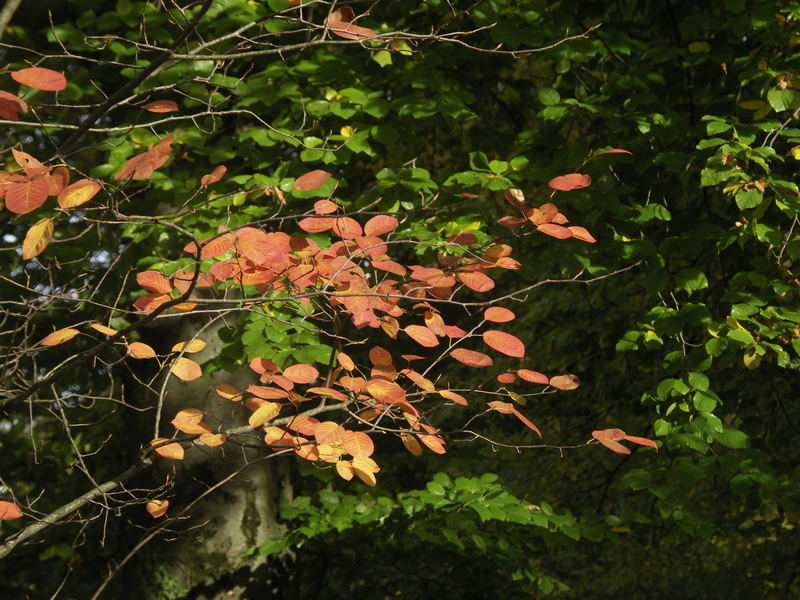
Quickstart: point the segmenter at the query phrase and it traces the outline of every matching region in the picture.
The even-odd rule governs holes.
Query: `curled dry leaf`
[[[18,83],[43,91],[60,91],[65,89],[67,85],[67,81],[64,75],[56,71],[50,69],[39,67],[30,67],[11,72],[11,77]]]
[[[51,240],[54,229],[54,224],[51,218],[43,218],[36,222],[27,232],[22,245],[22,260],[28,260],[37,256],[45,249]]]
[[[59,345],[68,341],[75,337],[80,332],[76,329],[72,328],[67,328],[58,330],[46,336],[40,343],[42,345],[48,347]]]
[[[149,514],[154,518],[159,518],[165,515],[168,509],[169,505],[169,500],[151,500],[146,505],[146,509]]]
[[[179,110],[177,103],[171,100],[163,99],[157,99],[141,106],[143,110],[153,113],[166,113],[175,112]]]

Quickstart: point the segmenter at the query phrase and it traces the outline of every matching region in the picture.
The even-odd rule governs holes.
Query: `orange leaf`
[[[492,348],[500,352],[509,356],[520,358],[524,357],[525,353],[525,347],[521,340],[510,334],[496,330],[487,330],[482,335],[484,342]]]
[[[146,505],[146,509],[149,514],[154,518],[159,518],[165,515],[168,509],[169,505],[169,500],[155,500],[149,501]]]
[[[10,184],[7,188],[6,193],[6,207],[11,212],[17,214],[26,214],[38,208],[46,201],[49,191],[48,185],[44,177],[40,176],[28,181]]]
[[[314,207],[314,213],[320,215],[336,213],[339,208],[335,203],[329,200],[323,199],[315,202]]]
[[[340,217],[334,219],[332,230],[335,234],[345,239],[355,239],[362,235],[363,233],[361,226],[357,221],[349,217]]]
[[[519,420],[532,430],[541,438],[542,434],[538,428],[520,412],[513,406],[512,412]]]
[[[172,425],[181,432],[189,434],[204,434],[210,432],[210,428],[202,422],[204,415],[202,411],[194,408],[188,408],[178,412],[171,422]]]
[[[344,402],[350,399],[344,394],[334,389],[326,387],[312,387],[307,389],[307,393],[314,394],[333,399]]]
[[[516,316],[512,311],[502,307],[490,307],[484,311],[484,318],[485,320],[498,323],[507,322],[514,320]]]
[[[579,386],[580,382],[578,377],[572,374],[567,374],[563,375],[555,376],[549,380],[549,384],[554,387],[561,390],[570,390],[575,389]]]
[[[137,283],[146,290],[159,294],[169,294],[172,290],[172,284],[164,275],[156,271],[148,270],[137,274],[136,279]]]
[[[600,443],[616,453],[623,454],[630,454],[631,450],[617,442],[625,437],[625,432],[619,429],[613,428],[615,429],[597,430],[592,432],[592,437],[598,440]]]
[[[314,436],[318,444],[327,444],[332,445],[340,441],[345,431],[338,423],[331,421],[321,422],[314,427]]]
[[[227,439],[226,435],[220,433],[216,434],[212,433],[204,433],[199,436],[199,441],[204,445],[210,447],[215,447],[223,444]]]
[[[42,345],[48,347],[59,345],[68,341],[75,337],[79,332],[77,329],[69,328],[59,330],[55,331],[45,337],[40,343]]]
[[[332,33],[346,39],[355,40],[359,40],[372,37],[377,35],[375,31],[367,28],[362,27],[349,23],[336,22],[328,24]]]
[[[54,230],[54,224],[51,218],[43,218],[36,222],[27,232],[22,245],[22,260],[28,260],[39,255],[46,248],[50,241]]]
[[[50,69],[38,67],[30,67],[11,72],[11,76],[16,82],[26,86],[45,91],[60,91],[65,89],[67,85],[67,81],[64,75]]]
[[[652,447],[658,451],[658,447],[657,443],[649,439],[641,437],[626,435],[622,437],[627,441],[637,444]]]
[[[99,323],[91,323],[90,327],[102,334],[109,336],[117,335],[118,331],[112,328],[103,325]]]
[[[171,351],[175,352],[196,353],[202,351],[206,347],[206,343],[202,340],[198,339],[194,339],[189,342],[180,342],[176,344],[172,347]]]
[[[615,148],[597,152],[590,157],[593,158],[601,155],[610,154],[625,154],[632,155],[632,152],[623,149]]]
[[[438,345],[439,341],[436,336],[428,327],[417,325],[409,325],[403,330],[415,341],[425,347],[434,347]]]
[[[0,117],[7,120],[18,121],[19,119],[19,113],[28,113],[28,106],[24,101],[13,94],[4,91],[0,91]]]
[[[372,455],[374,451],[374,444],[371,438],[365,432],[345,431],[341,438],[342,444],[347,453],[355,457],[364,457]]]
[[[438,390],[438,394],[444,398],[452,401],[456,403],[464,406],[468,405],[467,400],[462,396],[456,393],[449,390]]]
[[[141,106],[140,108],[151,113],[168,113],[178,111],[178,105],[173,100],[159,99],[160,100],[155,100]]]
[[[579,226],[570,226],[568,228],[574,238],[590,243],[595,243],[596,239],[584,228]]]
[[[202,186],[207,186],[211,185],[220,181],[227,171],[227,167],[223,165],[219,165],[214,168],[212,172],[208,174],[202,176],[200,182]]]
[[[397,403],[404,402],[406,397],[405,393],[402,387],[395,383],[390,381],[373,379],[366,386],[366,391],[373,397],[381,402],[388,403]]]
[[[376,269],[392,273],[401,277],[406,275],[407,271],[405,267],[394,261],[388,260],[377,261],[373,260],[371,265]]]
[[[364,226],[364,235],[369,236],[380,236],[393,231],[398,227],[398,221],[393,217],[386,215],[378,215],[369,219]]]
[[[572,237],[572,232],[568,228],[552,223],[546,223],[537,226],[537,230],[556,239],[567,239]]]
[[[460,272],[456,274],[457,280],[472,290],[480,293],[488,291],[495,287],[495,282],[490,277],[483,273],[478,271],[473,272]]]
[[[337,361],[341,367],[348,371],[353,371],[355,368],[355,364],[352,359],[348,355],[343,352],[339,352],[337,356]]]
[[[171,372],[183,381],[192,381],[202,376],[202,371],[200,365],[194,361],[184,357],[180,357],[174,361],[171,368]]]
[[[556,177],[549,181],[548,186],[552,189],[559,191],[569,191],[588,187],[591,183],[591,177],[588,175],[575,173],[565,175]]]
[[[329,230],[334,226],[335,219],[330,217],[308,217],[298,221],[298,227],[304,231],[310,233],[321,233]]]
[[[423,451],[417,439],[413,434],[407,433],[401,433],[401,440],[406,449],[414,456],[418,456],[422,455]]]
[[[353,466],[351,462],[346,460],[341,460],[335,463],[336,470],[340,477],[347,481],[352,480],[355,472]]]
[[[457,348],[449,353],[452,357],[465,365],[478,368],[491,366],[493,364],[493,360],[488,356],[482,353],[461,348]]]
[[[516,374],[522,379],[531,382],[541,384],[549,384],[549,378],[545,375],[541,373],[534,371],[526,369],[519,369]]]
[[[130,342],[127,347],[127,354],[135,359],[144,359],[155,358],[157,355],[153,348],[144,343],[138,342]]]
[[[498,382],[505,384],[509,384],[516,381],[516,375],[511,372],[506,372],[498,375],[497,378]]]
[[[59,206],[63,209],[70,209],[84,204],[89,201],[98,193],[101,188],[100,183],[89,179],[82,179],[65,188],[59,193],[57,199]]]
[[[387,366],[392,367],[393,361],[391,354],[385,349],[379,346],[375,346],[370,349],[368,354],[371,364],[377,367],[380,366]]]
[[[325,184],[331,176],[331,174],[323,170],[313,170],[297,178],[294,183],[294,190],[301,192],[307,192],[318,188]]]
[[[17,506],[17,505],[12,502],[2,500],[0,503],[0,520],[12,520],[20,518],[24,515]]]
[[[515,408],[513,404],[511,403],[500,401],[493,401],[487,403],[490,408],[494,410],[503,414],[513,414]]]
[[[248,420],[248,424],[253,428],[256,428],[272,420],[280,413],[281,407],[280,403],[270,402],[266,402],[253,412]]]
[[[294,383],[301,384],[307,384],[316,380],[319,376],[318,370],[312,366],[307,364],[297,364],[289,367],[283,371],[283,375],[288,379]]]
[[[154,449],[154,452],[163,457],[175,460],[182,460],[184,457],[184,448],[178,443],[169,443]],[[169,438],[156,438],[150,442],[150,446],[155,446],[164,442],[168,442]]]
[[[444,446],[444,440],[440,436],[428,434],[419,434],[419,440],[427,447],[433,452],[437,454],[445,454],[446,450]]]

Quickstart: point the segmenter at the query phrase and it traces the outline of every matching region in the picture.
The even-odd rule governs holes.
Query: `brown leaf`
[[[169,500],[155,500],[149,501],[146,505],[146,509],[149,514],[154,518],[159,518],[165,515],[168,509],[169,505]]]

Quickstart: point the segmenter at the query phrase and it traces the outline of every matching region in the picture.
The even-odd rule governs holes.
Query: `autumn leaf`
[[[51,218],[43,218],[36,222],[27,232],[22,245],[22,260],[28,260],[37,256],[46,248],[50,241],[54,230],[54,224]]]
[[[216,393],[223,398],[233,401],[237,402],[242,400],[243,393],[233,386],[228,384],[218,384],[215,389]]]
[[[339,476],[346,481],[350,481],[353,477],[355,472],[353,466],[351,462],[346,460],[341,460],[335,463],[336,470]]]
[[[570,390],[578,388],[580,383],[578,376],[571,374],[562,375],[551,377],[548,384],[560,390]]]
[[[456,393],[449,390],[438,390],[437,393],[442,397],[456,403],[457,404],[467,406],[468,404],[466,399],[461,395]]]
[[[460,272],[456,274],[457,280],[464,285],[474,291],[481,293],[491,290],[495,287],[495,282],[490,277],[483,273],[477,271],[473,272]]]
[[[93,323],[89,325],[93,329],[104,335],[111,336],[115,335],[119,332],[112,328],[106,326],[99,323]]]
[[[493,360],[488,356],[482,353],[461,348],[457,348],[449,353],[455,359],[468,366],[479,368],[486,367],[493,365]]]
[[[0,118],[13,121],[19,121],[19,113],[28,113],[28,105],[24,101],[13,94],[4,91],[0,91]]]
[[[525,353],[525,347],[522,341],[510,334],[496,330],[487,330],[482,335],[484,342],[493,349],[509,356],[520,358],[524,357]]]
[[[203,412],[198,409],[192,408],[188,408],[178,412],[171,422],[172,425],[181,432],[189,434],[203,434],[210,433],[210,427],[202,422],[204,416]]]
[[[49,191],[48,185],[44,177],[39,176],[28,181],[10,184],[7,189],[5,198],[6,202],[6,208],[13,213],[18,214],[26,214],[38,208],[46,201]]]
[[[266,402],[251,414],[248,420],[248,424],[254,429],[259,427],[265,423],[271,421],[280,413],[281,407],[280,403],[270,402]]]
[[[147,271],[141,272],[136,275],[136,281],[141,287],[151,292],[159,294],[169,294],[172,290],[172,285],[168,278],[156,271],[149,270]]]
[[[146,505],[146,509],[149,514],[154,518],[159,518],[165,515],[168,509],[169,505],[169,500],[151,500]]]
[[[567,239],[573,236],[572,231],[566,227],[552,223],[545,223],[537,226],[537,231],[558,239]]]
[[[299,192],[304,192],[311,191],[320,187],[326,183],[331,176],[329,172],[322,170],[313,170],[297,178],[294,183],[294,189]]]
[[[208,174],[202,176],[200,182],[201,186],[208,186],[218,182],[222,179],[227,171],[227,167],[223,165],[219,165],[214,168],[212,172]]]
[[[307,384],[316,380],[319,376],[318,370],[312,366],[307,364],[295,364],[283,370],[283,375],[288,379],[294,383],[301,384]]]
[[[434,347],[438,345],[439,341],[436,336],[428,327],[417,325],[408,325],[404,330],[411,338],[419,344],[425,347]]]
[[[526,207],[525,205],[525,201],[523,192],[519,189],[509,189],[504,191],[504,199],[510,204],[519,210],[524,211]]]
[[[192,381],[202,376],[202,371],[200,365],[194,361],[184,357],[180,357],[172,363],[171,371],[175,376],[184,381]]]
[[[177,343],[172,347],[171,351],[175,352],[196,353],[202,351],[206,347],[206,343],[202,340],[198,339],[195,339],[188,342],[181,342]]]
[[[484,319],[488,321],[497,323],[508,322],[513,320],[517,317],[512,311],[502,307],[489,307],[484,312]]]
[[[546,385],[550,383],[550,379],[545,375],[536,371],[525,369],[519,369],[516,374],[522,379],[529,382],[541,384],[545,384]]]
[[[596,239],[583,227],[577,226],[569,226],[568,229],[571,233],[573,238],[590,243],[596,243]]]
[[[155,358],[157,355],[153,348],[144,343],[138,342],[132,342],[127,345],[127,354],[135,359],[144,359]]]
[[[11,77],[18,83],[43,91],[60,91],[65,89],[67,85],[67,81],[64,75],[50,69],[39,67],[30,67],[11,72]]]
[[[82,179],[65,188],[59,193],[57,199],[59,206],[63,209],[70,209],[84,204],[89,201],[98,193],[101,188],[100,183],[89,179]]]
[[[376,215],[367,221],[364,226],[364,235],[369,236],[380,236],[393,231],[398,227],[398,220],[388,215]]]
[[[350,399],[344,394],[334,389],[326,387],[312,387],[307,389],[307,393],[319,395],[324,397],[333,399],[339,401],[345,402]]]
[[[330,214],[337,212],[339,210],[339,206],[333,202],[326,199],[315,202],[314,207],[314,212],[319,215]]]
[[[141,106],[141,109],[153,113],[167,113],[174,112],[179,110],[177,103],[171,100],[159,99],[160,100],[155,100]]]
[[[404,446],[412,455],[416,456],[420,456],[424,453],[417,438],[413,434],[407,433],[401,433],[401,440]]]
[[[338,423],[331,421],[324,421],[326,422],[321,422],[314,427],[314,434],[317,444],[334,444],[340,441],[345,431]]]
[[[353,371],[355,368],[355,364],[352,359],[348,355],[343,352],[339,352],[337,355],[337,361],[341,367],[348,371]]]
[[[47,347],[59,345],[68,341],[75,337],[79,332],[77,329],[69,328],[59,330],[55,331],[41,340],[40,344]]]
[[[154,448],[155,453],[165,458],[176,460],[182,460],[184,457],[184,448],[179,443],[175,442]],[[156,438],[150,442],[150,446],[156,446],[161,443],[171,441],[167,438]]]
[[[199,436],[198,440],[204,445],[210,447],[215,447],[223,444],[227,440],[227,436],[225,434],[217,433],[204,433]]]
[[[632,152],[623,149],[615,148],[610,149],[596,152],[597,153],[592,154],[591,158],[607,154],[623,154],[632,155]]]
[[[377,400],[386,403],[395,403],[404,402],[406,397],[405,392],[397,383],[384,380],[371,380],[366,386],[366,391]]]
[[[0,500],[0,520],[6,521],[7,520],[12,520],[20,518],[25,515],[20,511],[17,505],[12,502]]]
[[[569,191],[588,187],[591,183],[591,178],[589,175],[576,173],[572,173],[566,175],[555,177],[548,182],[548,186],[552,189],[559,191]]]
[[[358,431],[345,431],[341,437],[341,441],[345,451],[355,457],[366,456],[371,456],[374,451],[374,444],[372,440],[366,433]]]

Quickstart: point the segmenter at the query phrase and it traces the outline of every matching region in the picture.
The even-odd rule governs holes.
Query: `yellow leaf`
[[[63,209],[73,208],[84,204],[93,198],[102,187],[98,182],[87,179],[81,179],[61,191],[58,195],[57,199],[59,206]]]
[[[407,433],[401,433],[401,439],[406,449],[415,456],[420,456],[423,452],[422,448],[416,438],[416,437],[411,434]]]
[[[252,413],[248,421],[249,425],[253,428],[256,428],[274,419],[279,413],[281,409],[281,405],[278,403],[270,402],[266,402],[259,407],[256,411]]]
[[[79,332],[77,329],[69,328],[58,330],[46,336],[40,343],[41,345],[49,347],[58,345],[68,341],[75,337]]]
[[[175,428],[184,433],[191,434],[205,434],[210,433],[210,428],[202,422],[204,414],[199,410],[194,408],[190,408],[179,411],[171,423]]]
[[[194,361],[191,360],[184,357],[179,357],[173,364],[171,368],[172,373],[182,380],[185,381],[191,381],[198,378],[202,375],[202,371],[200,365]]]
[[[376,484],[375,472],[370,464],[375,462],[368,458],[359,457],[352,460],[352,466],[355,473],[367,486],[374,487]]]
[[[22,256],[23,260],[28,260],[40,254],[47,246],[52,236],[54,229],[54,225],[52,220],[48,218],[43,218],[36,222],[27,232],[22,245]]]
[[[128,344],[127,351],[128,355],[135,359],[143,359],[154,358],[157,356],[153,348],[146,344],[139,342],[132,342]]]
[[[225,442],[227,438],[225,434],[203,433],[205,434],[200,435],[199,440],[201,443],[209,447],[215,447],[221,445]]]
[[[347,125],[340,128],[340,135],[345,138],[349,138],[353,136],[354,131],[352,126]]]
[[[153,518],[157,518],[161,517],[166,514],[169,504],[169,500],[154,500],[147,503],[146,508],[148,512]]]
[[[195,339],[188,342],[180,342],[176,344],[172,347],[172,352],[176,352],[195,353],[202,351],[206,347],[206,343],[199,339]]]
[[[93,323],[89,326],[98,332],[105,335],[112,336],[118,333],[118,331],[112,328],[103,325],[99,323]]]
[[[351,462],[346,460],[341,460],[336,463],[336,470],[340,477],[347,481],[351,481],[354,475],[354,470]]]
[[[216,386],[215,390],[218,395],[226,399],[237,402],[242,400],[243,394],[238,389],[231,385],[227,384],[220,384]]]

